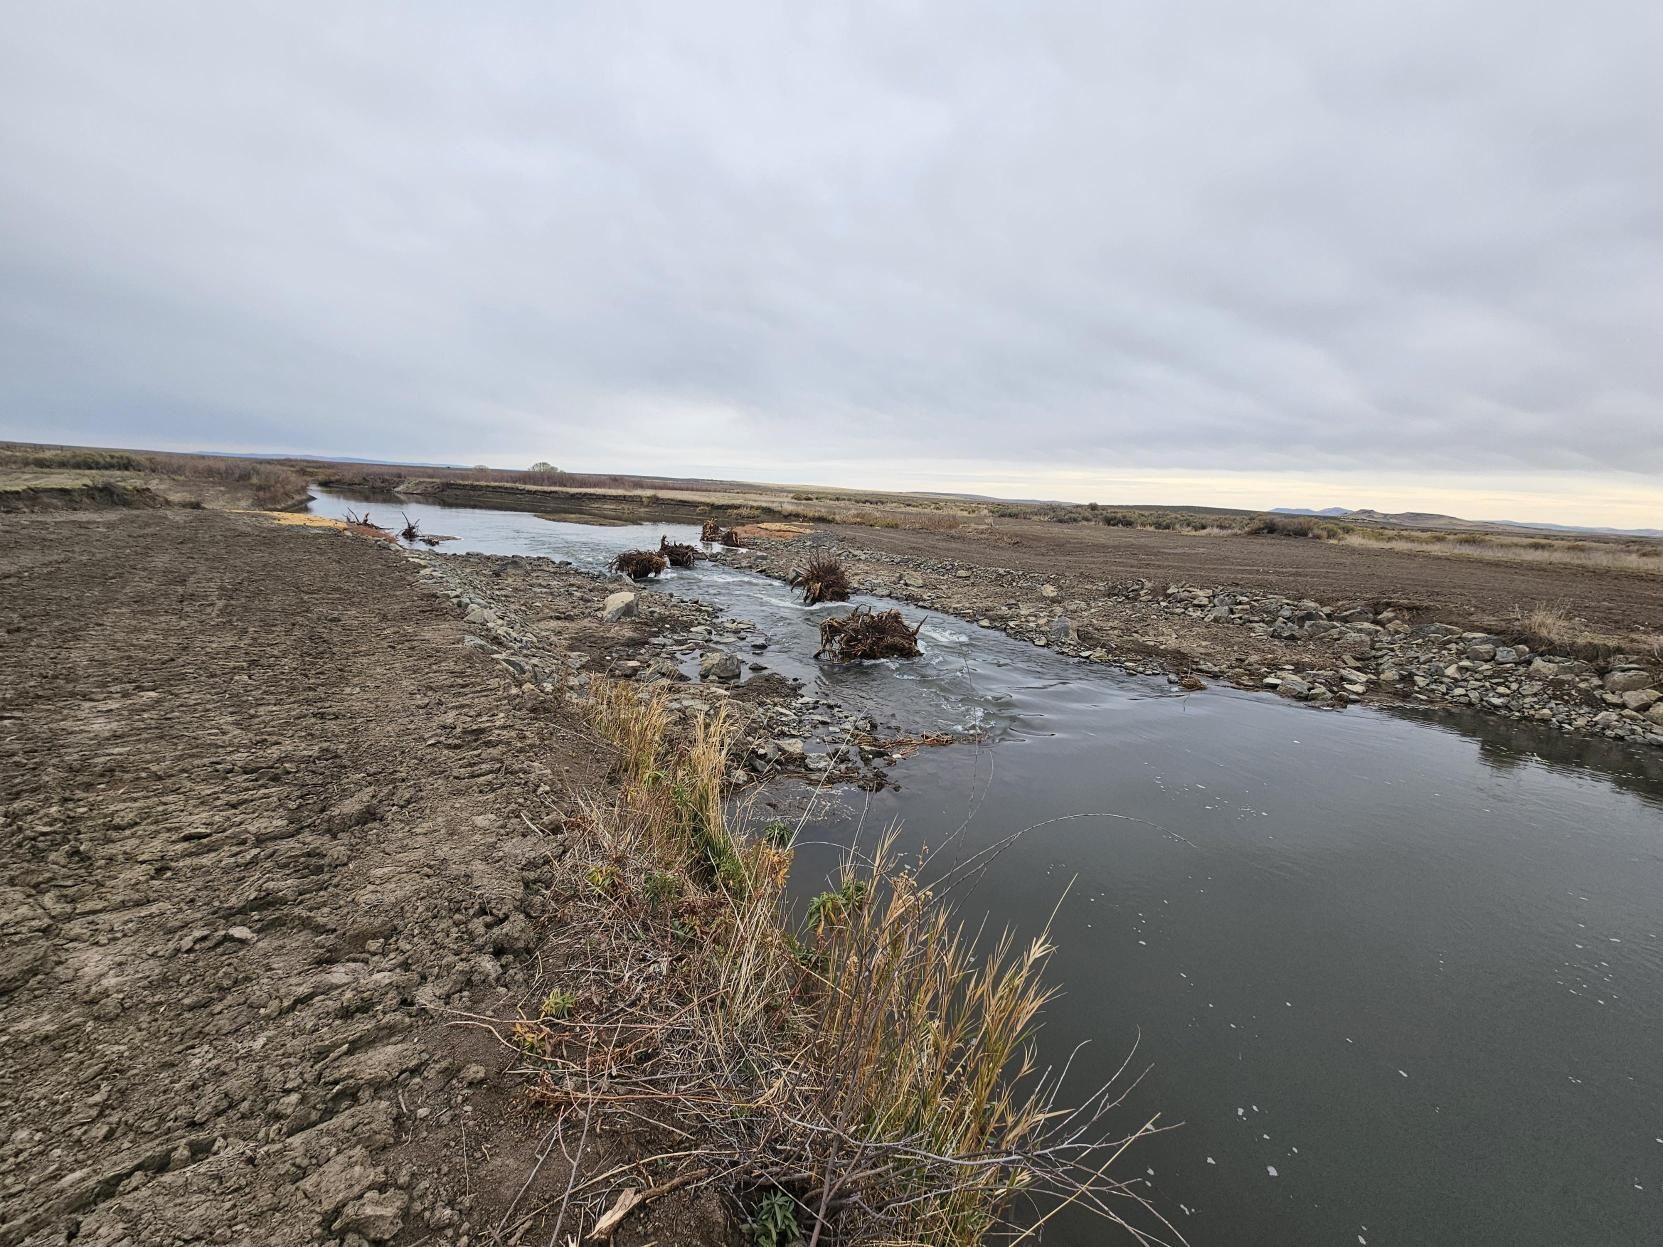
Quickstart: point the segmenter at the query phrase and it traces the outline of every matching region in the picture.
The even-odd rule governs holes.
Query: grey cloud
[[[0,52],[0,428],[19,436],[485,459],[534,451],[585,467],[655,465],[722,462],[724,444],[791,477],[802,464],[917,458],[1089,467],[1663,471],[1663,163],[1658,158],[1660,10],[1635,2],[1562,7],[1412,2],[1387,5],[1188,4],[536,5],[469,10],[443,5],[35,5],[11,14]]]

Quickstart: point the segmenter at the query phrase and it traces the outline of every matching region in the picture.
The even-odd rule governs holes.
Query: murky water
[[[1049,1012],[1043,1042],[1054,1053],[1089,1039],[1080,1085],[1114,1069],[1135,1042],[1143,1076],[1126,1109],[1182,1126],[1141,1145],[1129,1171],[1147,1176],[1153,1201],[1194,1247],[1258,1244],[1651,1244],[1663,1242],[1663,756],[1503,722],[1371,712],[1324,713],[1269,697],[1218,690],[1183,696],[948,619],[927,625],[922,662],[836,670],[813,663],[815,615],[764,578],[708,566],[667,577],[663,588],[703,599],[753,622],[772,639],[766,662],[842,700],[921,727],[981,727],[989,743],[923,751],[894,772],[901,790],[847,796],[848,806],[816,826],[798,861],[808,875],[830,870],[839,847],[901,819],[907,839],[967,855],[1019,828],[1033,827],[964,902],[1029,932],[1056,909],[1054,978],[1066,993]],[[598,568],[618,550],[687,536],[685,527],[603,528],[550,523],[529,515],[404,506],[426,529],[463,536],[451,549],[542,554]],[[1100,1227],[1072,1222],[1047,1239],[1075,1245],[1106,1241]],[[341,500],[321,497],[313,509],[339,515]]]

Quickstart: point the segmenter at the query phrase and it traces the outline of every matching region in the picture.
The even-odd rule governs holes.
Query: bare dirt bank
[[[1285,580],[1235,564],[1175,558],[1154,575],[1130,575],[1096,538],[1084,539],[1053,557],[967,532],[940,535],[838,527],[798,541],[760,543],[731,561],[785,579],[815,551],[834,553],[861,589],[907,601],[1068,654],[1149,674],[1164,673],[1189,688],[1219,680],[1333,708],[1368,700],[1468,709],[1656,747],[1663,746],[1663,649],[1654,638],[1631,637],[1600,644],[1531,634],[1518,619],[1483,622],[1445,600],[1441,605],[1405,593],[1400,580],[1330,579],[1349,594],[1338,600],[1296,596]],[[1177,537],[1189,551],[1250,553],[1259,541],[1345,555],[1349,548],[1287,538]],[[1488,601],[1521,585],[1504,579]],[[1465,570],[1452,559],[1435,561],[1453,574]],[[1267,580],[1281,589],[1245,588]],[[1612,580],[1649,579],[1605,572]]]
[[[0,1243],[314,1242],[461,1241],[491,1228],[520,1187],[547,1128],[522,1115],[500,1075],[512,1060],[487,1031],[453,1024],[462,1017],[512,1015],[533,987],[552,856],[572,803],[604,782],[605,749],[557,703],[533,704],[504,666],[471,644],[451,603],[418,587],[415,567],[397,551],[338,533],[210,512],[162,510],[8,517],[0,527],[0,990],[5,1025],[0,1043]],[[710,1241],[711,1210],[665,1201],[693,1241]],[[617,1241],[652,1238],[652,1216]],[[565,1180],[557,1157],[543,1177]]]
[[[1523,611],[1561,606],[1596,629],[1614,632],[1663,630],[1663,576],[1617,569],[1464,559],[1433,553],[1340,544],[1291,537],[1236,534],[1217,536],[1111,527],[1095,523],[1063,524],[1000,517],[985,524],[939,532],[847,526],[826,529],[835,539],[887,554],[927,560],[959,560],[999,565],[1062,584],[1072,580],[1099,582],[1139,578],[1275,593],[1327,603],[1392,600],[1445,621],[1471,627],[1497,628]]]

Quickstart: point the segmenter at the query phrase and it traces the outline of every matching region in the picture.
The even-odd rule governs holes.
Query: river
[[[1187,695],[940,616],[925,624],[923,659],[840,668],[814,662],[816,619],[838,607],[804,608],[777,581],[709,564],[666,576],[659,587],[718,606],[769,636],[766,664],[831,698],[917,730],[976,730],[983,743],[924,750],[893,770],[898,789],[842,795],[805,835],[797,869],[809,879],[830,870],[840,849],[899,821],[907,845],[944,844],[958,857],[1031,827],[961,902],[966,916],[1032,933],[1050,916],[1057,950],[1049,976],[1064,992],[1048,1011],[1041,1047],[1054,1056],[1088,1040],[1077,1089],[1113,1071],[1134,1047],[1139,1081],[1124,1110],[1176,1128],[1137,1145],[1121,1174],[1147,1178],[1149,1199],[1193,1247],[1270,1244],[1631,1245],[1663,1243],[1663,757],[1500,720],[1355,709],[1326,713],[1266,695],[1214,689]],[[544,555],[599,569],[616,551],[697,537],[686,525],[602,527],[546,521],[531,515],[398,502],[368,505],[384,523],[402,509],[429,531],[458,535],[444,550]],[[1063,1221],[1046,1241],[1073,1246],[1111,1241],[1098,1222]],[[312,511],[333,516],[364,505],[317,491]]]

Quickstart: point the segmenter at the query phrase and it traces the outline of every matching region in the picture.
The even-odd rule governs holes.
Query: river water
[[[831,698],[917,730],[975,729],[985,743],[923,750],[893,771],[898,790],[846,794],[805,833],[798,870],[810,878],[831,870],[841,849],[900,821],[904,844],[950,845],[945,863],[1031,827],[960,902],[965,915],[1032,933],[1050,916],[1057,949],[1049,978],[1064,990],[1047,1014],[1041,1046],[1054,1057],[1085,1041],[1076,1090],[1108,1076],[1135,1046],[1126,1115],[1177,1127],[1137,1146],[1120,1173],[1145,1178],[1152,1203],[1194,1247],[1325,1244],[1594,1245],[1663,1244],[1663,755],[1477,717],[1317,711],[1269,696],[1214,689],[1186,696],[947,618],[926,623],[922,660],[839,668],[813,662],[818,616],[775,581],[711,564],[665,577],[661,588],[718,606],[769,636],[766,664]],[[549,522],[529,514],[394,503],[428,530],[459,535],[445,550],[546,555],[599,569],[619,550],[696,537],[686,526],[601,527]],[[1074,1245],[1114,1241],[1097,1222],[1062,1221],[1046,1241]],[[336,516],[352,503],[321,493],[311,509]]]

